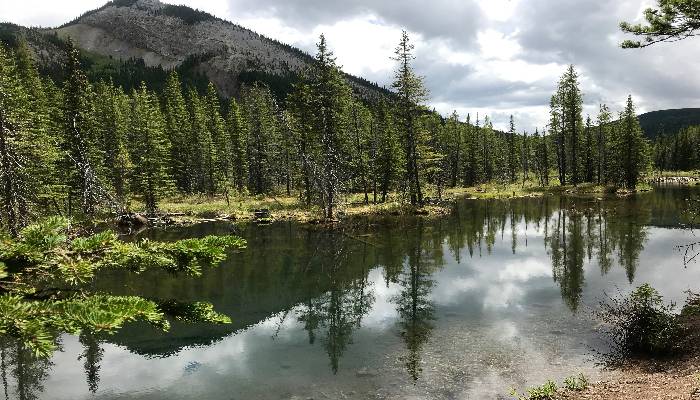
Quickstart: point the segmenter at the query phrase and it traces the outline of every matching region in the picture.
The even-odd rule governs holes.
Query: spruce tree
[[[459,121],[459,117],[455,109],[448,119],[445,128],[445,158],[447,162],[446,169],[449,173],[449,185],[453,187],[457,186],[459,178],[462,163],[464,143],[461,123]]]
[[[631,95],[628,97],[626,107],[621,116],[619,125],[621,130],[620,135],[622,146],[622,168],[623,166],[622,182],[626,188],[635,189],[641,174],[646,171],[648,164],[647,141],[642,132],[632,99]]]
[[[219,192],[224,193],[228,193],[228,187],[229,173],[231,166],[229,141],[226,132],[225,122],[221,114],[221,108],[219,96],[213,84],[210,82],[207,88],[207,92],[203,100],[204,104],[207,122],[206,126],[210,136],[212,145],[210,149],[211,166],[209,179],[210,185],[207,190],[210,196]]]
[[[146,90],[144,83],[139,90],[134,90],[132,97],[131,123],[130,130],[132,149],[131,156],[134,163],[133,176],[133,192],[141,196],[147,213],[154,214],[157,210],[157,201],[172,188],[172,180],[169,173],[170,144],[165,135],[165,125],[156,96]]]
[[[356,182],[355,189],[361,191],[364,195],[364,203],[369,204],[370,178],[370,159],[372,119],[369,110],[358,101],[354,99],[351,103],[350,115],[351,149],[350,159],[352,164],[353,174]]]
[[[126,203],[128,194],[128,179],[132,166],[128,150],[127,136],[129,111],[129,99],[120,88],[116,88],[110,83],[103,83],[97,84],[95,89],[96,95],[102,101],[96,102],[96,124],[99,137],[99,144],[103,157],[103,168],[107,182],[114,193],[116,199],[123,209]]]
[[[514,120],[512,115],[510,115],[509,130],[506,134],[506,148],[507,154],[505,154],[507,162],[507,172],[509,179],[511,183],[515,182],[517,177],[517,156],[516,139],[517,133],[516,133]]]
[[[230,152],[231,162],[230,161],[231,169],[230,174],[231,182],[237,189],[239,193],[243,193],[246,187],[248,172],[248,160],[246,156],[247,142],[247,124],[244,118],[239,105],[235,99],[230,100],[229,110],[226,121],[226,126]]]
[[[320,144],[315,160],[320,172],[315,177],[319,205],[323,208],[325,218],[332,219],[346,177],[347,167],[348,142],[349,116],[351,97],[351,91],[334,60],[333,52],[328,49],[325,37],[321,35],[317,47],[317,52],[310,82],[311,96],[316,112],[313,127],[316,137]]]
[[[248,124],[247,159],[249,160],[248,167],[248,189],[254,194],[265,194],[271,192],[273,188],[273,174],[275,159],[274,139],[277,135],[276,103],[267,87],[257,83],[252,86],[244,88],[242,96],[244,113],[244,117]]]
[[[593,128],[590,116],[587,116],[584,132],[584,176],[585,182],[594,182],[595,164],[594,144],[593,133]]]
[[[606,105],[601,103],[597,119],[597,133],[596,137],[597,157],[597,184],[608,183],[608,178],[609,174],[605,172],[608,166],[609,144],[609,135],[611,119],[611,115]]]
[[[169,74],[163,93],[163,112],[165,124],[165,134],[171,144],[171,152],[170,156],[171,162],[170,169],[170,173],[174,179],[176,188],[181,192],[188,193],[193,190],[192,182],[190,173],[193,166],[189,161],[192,161],[188,155],[192,154],[193,148],[191,130],[189,126],[190,117],[182,90],[182,85],[176,70]]]
[[[396,107],[398,128],[401,135],[404,149],[406,165],[405,170],[409,197],[412,205],[423,205],[423,195],[421,185],[420,157],[418,149],[420,141],[417,123],[420,105],[426,98],[427,92],[424,86],[422,77],[415,74],[412,66],[414,45],[410,42],[407,32],[403,30],[400,42],[395,51],[394,59],[398,64],[394,77],[393,87],[397,93]]]
[[[32,101],[23,84],[13,54],[0,45],[0,179],[2,203],[2,223],[9,233],[16,236],[21,228],[30,222],[33,207],[36,202],[38,194],[33,172],[37,172],[32,167],[35,158],[42,157],[41,152],[37,153],[32,140],[34,135],[33,130],[39,128],[33,125],[36,120],[32,106]]]
[[[389,192],[396,187],[397,180],[404,175],[403,167],[405,163],[402,157],[403,154],[400,139],[394,121],[394,114],[389,110],[389,106],[383,101],[377,107],[375,118],[376,122],[377,150],[377,154],[374,171],[375,178],[378,183],[381,194],[381,202],[387,202],[387,197]]]
[[[93,89],[81,67],[80,63],[79,50],[75,48],[71,44],[68,51],[67,76],[63,88],[63,137],[62,143],[63,159],[61,163],[62,170],[65,174],[69,189],[68,206],[69,215],[73,210],[73,200],[76,196],[81,203],[83,213],[90,215],[96,212],[98,206],[106,200],[107,195],[100,185],[97,167],[102,159],[97,144],[94,99]]]

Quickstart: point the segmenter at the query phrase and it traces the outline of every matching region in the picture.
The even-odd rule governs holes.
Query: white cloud
[[[399,7],[387,0],[368,1],[310,0],[283,2],[276,0],[165,0],[169,3],[183,4],[201,9],[313,54],[319,33],[325,33],[339,63],[348,72],[385,85],[390,82],[394,65],[390,59],[402,28],[408,29],[416,46],[416,71],[425,77],[431,93],[430,105],[446,114],[456,109],[463,118],[467,113],[491,116],[496,128],[505,129],[510,114],[515,115],[517,129],[531,131],[546,124],[548,101],[556,82],[567,64],[574,63],[581,73],[585,112],[595,115],[599,102],[606,102],[618,111],[628,94],[633,94],[640,112],[662,109],[694,106],[700,99],[700,76],[694,72],[700,68],[700,59],[687,56],[698,53],[700,40],[690,40],[674,45],[663,45],[639,51],[622,50],[617,46],[624,36],[617,27],[620,20],[640,21],[644,9],[654,4],[654,0],[624,0],[619,2],[566,0],[485,0],[456,2],[452,0],[436,0],[427,5],[416,0],[408,0]],[[0,18],[19,24],[53,26],[69,21],[83,12],[101,6],[105,0],[75,0],[60,3],[52,0],[27,0],[23,2],[0,2]]]

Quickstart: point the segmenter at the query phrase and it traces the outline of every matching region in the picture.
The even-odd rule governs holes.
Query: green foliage
[[[587,379],[582,372],[577,376],[572,376],[568,377],[564,380],[564,384],[565,388],[571,391],[576,391],[574,392],[586,390],[589,384]]]
[[[681,316],[700,316],[700,293],[696,293],[688,292],[688,298],[681,312]]]
[[[606,325],[604,332],[608,338],[613,352],[611,356],[616,359],[623,359],[636,356],[657,356],[671,354],[678,350],[683,331],[673,311],[676,306],[664,304],[663,299],[655,289],[648,284],[644,284],[633,291],[628,297],[620,298],[612,298],[601,304],[600,318]]]
[[[418,124],[418,118],[421,112],[421,105],[427,97],[427,91],[424,85],[422,77],[416,74],[412,67],[414,46],[410,41],[407,31],[403,31],[400,42],[395,51],[394,59],[397,63],[397,68],[394,75],[394,81],[392,86],[397,92],[396,109],[396,120],[403,147],[406,165],[404,169],[407,193],[411,205],[423,205],[422,180],[422,169],[421,148],[430,147]],[[423,151],[424,156],[431,151]]]
[[[697,35],[696,31],[700,28],[700,0],[657,0],[657,8],[647,8],[644,13],[646,24],[631,24],[627,22],[619,23],[622,31],[643,38],[643,40],[625,40],[622,44],[622,48],[637,48],[646,47],[659,42],[673,42]]]
[[[52,217],[39,224],[31,225],[22,230],[17,238],[4,237],[0,244],[0,333],[14,336],[38,356],[48,356],[55,348],[57,335],[63,332],[78,335],[85,331],[112,333],[128,322],[138,320],[146,321],[162,329],[169,329],[168,316],[187,322],[229,323],[229,318],[215,312],[211,305],[203,303],[183,304],[172,301],[156,301],[133,296],[116,296],[100,293],[92,293],[85,287],[98,271],[109,268],[126,269],[136,274],[155,267],[173,273],[183,273],[196,276],[200,275],[204,266],[215,265],[224,260],[228,249],[243,248],[246,242],[235,236],[215,236],[164,243],[145,240],[129,243],[120,241],[115,233],[107,231],[86,237],[72,237],[69,220],[59,217]]]
[[[517,397],[518,400],[549,400],[553,399],[557,392],[558,388],[554,381],[549,380],[548,382],[540,386],[535,387],[527,389],[526,394],[519,394],[515,389],[511,390],[511,396]]]

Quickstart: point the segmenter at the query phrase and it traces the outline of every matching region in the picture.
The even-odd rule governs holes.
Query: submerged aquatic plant
[[[172,300],[147,299],[136,296],[118,296],[90,291],[86,286],[98,271],[109,269],[124,269],[134,273],[156,268],[172,273],[182,273],[192,276],[200,276],[203,267],[218,264],[226,258],[228,250],[245,248],[245,240],[235,236],[210,236],[200,239],[190,239],[173,242],[155,242],[146,240],[130,243],[120,241],[115,233],[108,231],[85,237],[71,236],[70,221],[60,217],[52,217],[40,223],[26,227],[16,238],[7,236],[0,238],[0,333],[17,338],[38,357],[48,357],[56,348],[57,337],[62,333],[78,335],[82,333],[113,333],[126,323],[138,320],[146,321],[161,329],[169,329],[169,317],[188,322],[230,323],[229,317],[216,313],[209,303],[182,303]]]

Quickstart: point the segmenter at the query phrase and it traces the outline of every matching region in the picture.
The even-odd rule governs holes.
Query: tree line
[[[0,170],[3,226],[13,234],[40,214],[89,215],[104,211],[123,212],[133,199],[141,202],[147,213],[156,213],[158,202],[170,195],[242,196],[284,193],[323,210],[324,218],[333,218],[345,194],[362,193],[365,204],[398,200],[420,207],[448,187],[478,185],[494,181],[513,183],[534,178],[542,187],[553,183],[556,174],[561,185],[594,182],[634,188],[649,159],[631,98],[616,122],[604,105],[595,123],[582,119],[582,97],[573,65],[566,71],[552,100],[550,127],[533,135],[517,132],[512,116],[508,132],[496,131],[488,117],[462,120],[456,111],[446,119],[424,105],[428,95],[422,78],[413,70],[413,46],[405,31],[395,51],[396,66],[392,95],[371,103],[354,94],[322,35],[318,42],[314,65],[303,75],[283,102],[277,99],[267,86],[259,83],[244,85],[238,98],[222,99],[211,82],[203,92],[182,82],[176,71],[171,72],[161,93],[150,91],[144,83],[128,92],[110,81],[90,82],[81,66],[79,50],[69,45],[63,81],[60,85],[38,72],[26,43],[13,50],[0,48]]]
[[[687,171],[700,169],[700,126],[685,127],[675,134],[661,134],[655,140],[653,150],[653,160],[655,169],[662,171]]]

